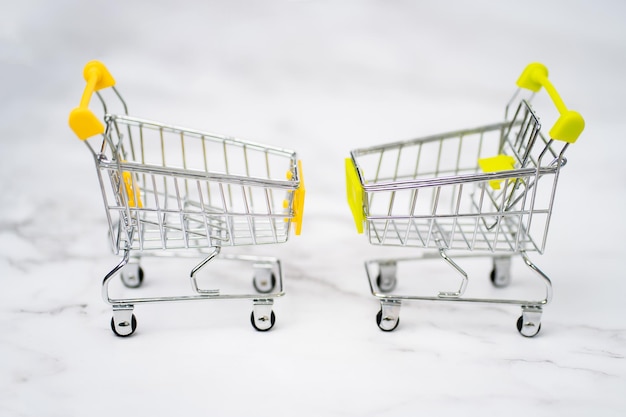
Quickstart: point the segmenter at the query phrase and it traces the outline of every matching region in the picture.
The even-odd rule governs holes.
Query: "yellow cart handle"
[[[551,138],[571,143],[575,142],[584,129],[585,125],[583,117],[576,111],[568,110],[553,84],[548,80],[548,71],[546,66],[540,63],[531,63],[525,69],[517,81],[518,87],[537,92],[543,87],[549,95],[559,112],[559,117],[549,132]]]
[[[108,70],[103,63],[94,60],[87,63],[83,71],[84,78],[87,83],[80,101],[79,106],[75,108],[70,112],[69,119],[69,125],[79,139],[85,140],[95,135],[104,133],[104,126],[102,123],[88,107],[92,96],[94,92],[115,85],[115,81]]]

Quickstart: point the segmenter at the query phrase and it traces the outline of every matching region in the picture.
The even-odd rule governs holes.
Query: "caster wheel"
[[[129,288],[138,288],[142,285],[144,278],[144,271],[139,265],[135,266],[130,265],[127,270],[123,270],[120,274],[121,280],[124,285]]]
[[[540,332],[541,328],[541,323],[536,324],[532,323],[527,323],[525,326],[524,323],[523,316],[520,316],[517,321],[517,328],[520,334],[525,337],[534,337]]]
[[[253,311],[251,314],[251,323],[254,328],[258,331],[264,332],[270,330],[274,326],[276,318],[274,313],[272,310],[269,319],[267,316],[261,317],[257,319]]]
[[[261,273],[255,274],[253,281],[253,285],[255,290],[259,293],[266,294],[271,292],[275,289],[276,283],[276,278],[273,272],[269,274],[265,274]]]
[[[378,288],[381,292],[386,293],[393,291],[396,287],[397,283],[397,280],[395,276],[385,276],[380,273],[376,279],[376,284]]]
[[[137,321],[134,313],[131,317],[131,322],[123,322],[116,326],[114,317],[111,320],[111,328],[114,333],[115,334],[120,337],[127,337],[131,335],[135,332],[137,325]]]
[[[383,331],[390,332],[394,330],[398,327],[400,319],[397,317],[394,319],[383,319],[382,315],[383,315],[382,308],[378,313],[376,317],[376,321],[379,328]]]
[[[500,288],[507,287],[511,282],[511,259],[508,257],[495,257],[493,260],[493,268],[490,274],[490,279],[494,287]]]
[[[506,287],[510,284],[511,280],[510,281],[510,276],[503,274],[497,275],[496,271],[497,270],[493,269],[490,274],[490,279],[493,285],[498,288],[502,288]]]

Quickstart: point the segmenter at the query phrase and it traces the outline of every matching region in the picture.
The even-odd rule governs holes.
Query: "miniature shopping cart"
[[[86,143],[94,158],[108,222],[111,242],[114,253],[121,256],[121,261],[105,276],[102,286],[103,299],[113,308],[112,331],[119,336],[129,336],[135,331],[137,323],[133,312],[135,304],[176,301],[227,299],[253,299],[252,324],[257,330],[266,331],[274,325],[273,299],[284,295],[281,265],[277,258],[220,254],[220,249],[225,246],[273,244],[287,242],[291,226],[300,235],[305,191],[301,164],[295,152],[204,132],[131,117],[110,73],[102,63],[92,60],[83,70],[87,84],[79,106],[70,113],[69,124],[78,137]],[[192,294],[186,295],[133,298],[111,298],[109,287],[111,280],[119,273],[126,287],[140,287],[145,275],[140,265],[141,257],[149,256],[199,257],[203,260],[190,273]],[[252,264],[254,292],[244,294],[223,293],[218,289],[200,287],[197,273],[219,255],[219,259],[238,260]],[[104,124],[87,108],[94,91],[101,101],[104,111]],[[109,94],[121,110],[118,115],[110,112],[105,94]],[[100,136],[102,140],[95,148],[87,139]]]
[[[380,300],[381,308],[376,318],[378,326],[385,331],[393,331],[398,325],[401,302],[405,300],[425,300],[500,303],[522,306],[522,314],[516,325],[522,335],[530,337],[539,333],[542,307],[550,302],[552,295],[552,281],[529,259],[528,252],[544,252],[559,173],[566,163],[565,152],[570,144],[575,142],[584,128],[584,121],[579,113],[568,110],[549,80],[546,67],[536,62],[526,68],[516,84],[520,87],[506,107],[504,120],[499,123],[412,140],[353,150],[346,160],[347,196],[359,233],[366,232],[371,244],[436,249],[413,258],[369,260],[365,264],[372,294]],[[545,286],[545,297],[538,300],[472,298],[463,296],[469,281],[467,273],[453,260],[452,251],[458,251],[457,257],[487,256],[493,258],[492,283],[497,287],[506,286],[510,281],[511,257],[517,253]],[[397,272],[400,261],[441,258],[460,275],[460,285],[451,291],[434,290],[434,294],[419,296],[400,294],[397,290]],[[530,104],[533,97],[543,86],[560,112],[547,138],[542,134],[540,120]],[[529,98],[523,98],[525,92],[519,89],[532,91]]]

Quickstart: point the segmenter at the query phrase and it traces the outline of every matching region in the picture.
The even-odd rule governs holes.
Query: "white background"
[[[56,1],[1,1],[0,8],[0,401],[1,416],[201,415],[232,416],[297,416],[512,415],[623,415],[626,410],[626,336],[624,300],[624,157],[623,98],[626,92],[626,8],[621,1],[439,1]],[[351,149],[499,121],[522,68],[533,60],[543,62],[568,106],[586,117],[586,131],[569,150],[559,186],[546,254],[533,258],[554,280],[554,300],[544,311],[541,334],[526,340],[514,328],[520,309],[505,306],[428,303],[404,303],[398,330],[383,334],[373,320],[380,304],[369,292],[363,261],[380,256],[409,256],[412,249],[371,247],[365,237],[356,233],[345,199],[343,160]],[[304,164],[307,194],[303,233],[284,244],[244,250],[282,258],[287,295],[275,301],[276,325],[269,333],[258,333],[249,325],[250,303],[244,300],[148,305],[135,309],[139,324],[136,334],[124,340],[110,333],[111,308],[100,299],[100,279],[118,262],[108,249],[105,219],[91,156],[66,126],[68,113],[78,102],[83,89],[82,68],[90,59],[101,59],[111,70],[134,115],[297,150]],[[190,265],[164,263],[146,271],[146,290],[177,284],[186,289]],[[451,270],[436,263],[415,271],[432,279]],[[475,281],[491,295],[487,264]],[[524,280],[514,280],[510,291],[522,288]],[[249,280],[250,272],[242,269],[242,280]]]

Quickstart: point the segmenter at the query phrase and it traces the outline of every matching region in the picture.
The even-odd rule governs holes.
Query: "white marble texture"
[[[515,415],[622,416],[626,413],[626,339],[623,262],[625,153],[622,100],[626,93],[626,8],[621,1],[572,2],[284,1],[216,1],[3,1],[0,16],[0,156],[0,416],[103,416],[108,415],[175,416],[301,416]],[[407,257],[411,249],[375,248],[355,232],[344,195],[343,159],[350,149],[497,121],[522,67],[534,60],[545,62],[568,105],[584,114],[588,128],[572,149],[559,186],[547,252],[533,259],[553,278],[555,297],[544,313],[542,333],[529,340],[515,330],[518,307],[431,303],[404,304],[398,330],[383,334],[374,323],[379,302],[369,293],[362,261],[385,254]],[[108,250],[105,221],[91,156],[67,128],[67,115],[82,93],[81,67],[94,57],[108,64],[135,115],[228,134],[297,150],[304,163],[308,191],[303,234],[284,244],[244,250],[282,258],[287,296],[275,301],[276,325],[269,333],[258,333],[249,325],[249,301],[221,301],[137,306],[137,334],[123,340],[109,331],[110,309],[100,298],[100,279],[117,261]],[[146,291],[188,286],[189,265],[169,262],[146,268]],[[425,264],[422,273],[449,273],[448,266]],[[523,288],[525,280],[518,278],[507,292]],[[480,275],[487,293],[498,295]]]

